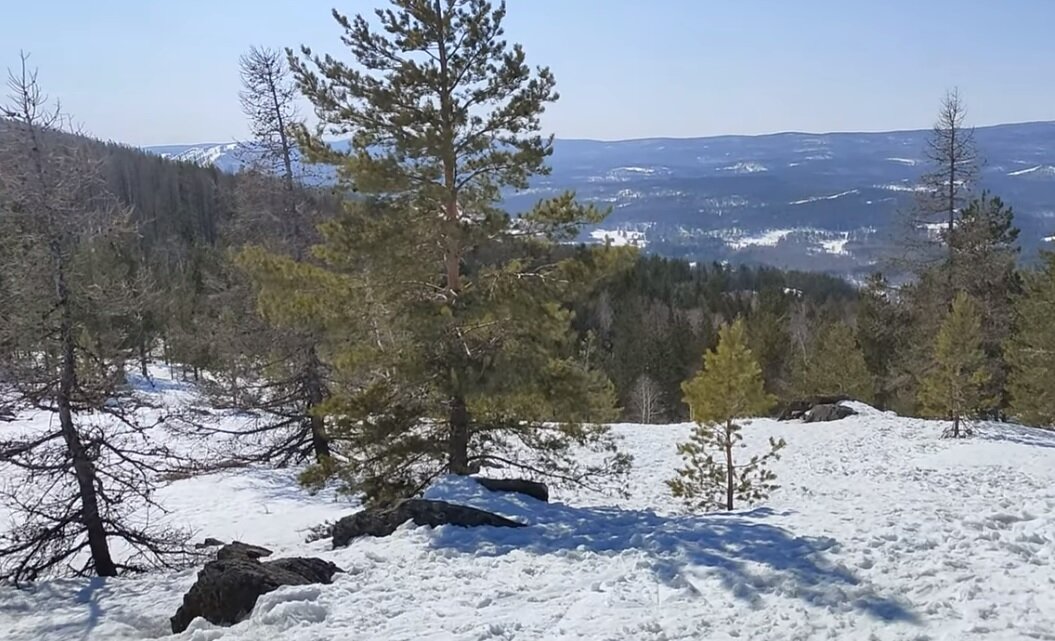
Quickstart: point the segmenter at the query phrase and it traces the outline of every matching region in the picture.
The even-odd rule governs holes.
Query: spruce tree
[[[677,447],[686,464],[668,484],[674,496],[681,498],[692,508],[708,510],[723,507],[727,510],[734,510],[734,501],[754,501],[764,499],[775,487],[775,474],[766,466],[769,461],[778,458],[785,441],[770,439],[770,450],[762,456],[755,455],[746,463],[737,464],[734,458],[734,448],[742,441],[741,426],[735,421],[764,414],[776,400],[765,392],[761,369],[748,347],[745,326],[741,319],[720,329],[718,347],[706,354],[704,368],[697,376],[683,384],[685,399],[697,424],[689,441]]]
[[[793,386],[797,394],[802,396],[825,395],[843,395],[869,403],[873,401],[874,381],[866,363],[862,349],[858,344],[853,330],[844,322],[830,322],[823,325],[808,344],[805,355],[797,360]]]
[[[972,431],[965,421],[993,401],[985,395],[991,376],[986,367],[986,359],[982,344],[981,312],[976,302],[964,292],[960,292],[954,300],[951,310],[942,324],[937,336],[933,352],[933,363],[920,385],[920,404],[925,415],[952,421],[951,427],[946,431],[946,435],[953,438],[969,435]]]
[[[1055,428],[1055,374],[1055,314],[1055,253],[1044,253],[1043,258],[1043,268],[1026,275],[1022,294],[1015,301],[1016,322],[1015,331],[1008,344],[1007,357],[1010,366],[1009,389],[1011,400],[1011,412],[1015,418],[1028,424],[1048,428]]]
[[[313,475],[338,474],[373,500],[411,493],[440,473],[467,474],[491,464],[580,482],[611,465],[583,465],[570,454],[573,445],[600,444],[610,448],[604,427],[587,423],[615,416],[612,384],[579,360],[569,306],[632,255],[615,247],[557,252],[559,243],[574,239],[583,224],[600,222],[604,213],[576,202],[571,193],[547,200],[515,219],[497,207],[503,189],[524,189],[532,175],[544,174],[553,139],[539,134],[541,112],[557,97],[551,71],[527,66],[522,48],[503,40],[504,2],[496,7],[483,0],[398,0],[376,13],[377,27],[361,15],[351,19],[333,12],[354,61],[315,56],[306,48],[289,58],[298,86],[314,106],[321,126],[313,133],[300,129],[300,143],[312,160],[336,165],[344,192],[358,191],[339,220],[322,226],[323,242],[313,253],[321,265],[298,264],[258,249],[241,257],[261,287],[261,304],[270,314],[325,322],[328,329],[326,355],[341,386],[326,405],[349,464],[320,466]],[[324,143],[324,135],[352,135],[347,153]],[[613,455],[608,463],[622,467],[626,458]]]

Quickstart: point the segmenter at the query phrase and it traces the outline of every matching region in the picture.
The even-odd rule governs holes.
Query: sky
[[[529,63],[552,68],[562,98],[546,111],[543,128],[561,138],[613,139],[770,133],[781,131],[879,131],[930,127],[945,89],[958,86],[973,125],[1055,119],[1055,0],[891,0],[863,2],[840,0],[508,0],[506,39],[524,44]],[[315,51],[349,59],[329,9],[354,14],[388,4],[379,0],[39,0],[8,4],[0,15],[0,68],[16,66],[20,49],[30,52],[43,86],[89,134],[134,145],[220,142],[248,137],[238,100],[238,57],[252,45],[278,47],[310,45]]]

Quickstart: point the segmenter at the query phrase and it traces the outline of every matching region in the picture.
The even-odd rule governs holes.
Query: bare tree
[[[233,431],[246,447],[241,458],[276,462],[281,465],[310,458],[320,462],[330,456],[330,443],[319,407],[329,396],[328,373],[318,355],[319,332],[309,324],[296,327],[278,325],[265,316],[249,319],[224,310],[253,308],[253,289],[243,274],[233,269],[214,303],[219,309],[215,329],[224,370],[203,385],[217,403],[244,410],[252,422]],[[314,241],[313,227],[320,217],[295,173],[297,150],[290,128],[299,121],[294,102],[296,94],[284,57],[274,50],[254,47],[241,58],[242,89],[240,99],[254,138],[250,152],[252,161],[239,178],[237,194],[240,220],[225,231],[231,245],[263,244],[300,262],[306,260],[308,246]],[[206,431],[222,431],[217,426],[203,426]]]
[[[183,551],[178,533],[151,525],[150,512],[161,509],[152,501],[155,477],[172,458],[171,452],[148,437],[150,427],[136,423],[137,398],[125,384],[123,339],[95,331],[130,307],[131,297],[104,258],[109,239],[127,221],[127,213],[116,206],[106,190],[98,160],[91,158],[82,140],[63,132],[66,121],[57,105],[52,109],[23,53],[20,70],[9,73],[10,102],[0,111],[0,191],[10,206],[0,210],[2,237],[15,239],[2,254],[6,270],[21,274],[5,294],[14,307],[0,330],[0,341],[9,347],[2,354],[16,404],[56,413],[57,426],[16,431],[16,436],[0,441],[0,464],[15,472],[9,485],[0,489],[0,498],[17,520],[16,527],[0,535],[0,578],[25,582],[66,567],[79,574],[115,575],[120,571],[162,564]],[[109,542],[116,537],[133,551],[128,557],[114,558]]]
[[[661,387],[648,373],[643,373],[636,379],[631,391],[629,408],[633,413],[634,418],[639,422],[645,424],[652,424],[663,420],[666,410]]]
[[[966,125],[966,105],[956,88],[946,92],[942,100],[937,119],[927,143],[925,154],[930,164],[930,170],[922,176],[914,204],[905,219],[904,242],[910,267],[917,271],[947,259],[951,271],[954,255],[950,241],[961,210],[969,200],[971,191],[978,176],[980,158],[975,143],[974,130]],[[953,298],[949,291],[948,300]]]

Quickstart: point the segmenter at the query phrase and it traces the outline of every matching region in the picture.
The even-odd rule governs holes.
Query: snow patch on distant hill
[[[795,206],[825,200],[832,200],[849,195],[859,193],[858,189],[853,189],[831,195],[811,197],[804,199],[790,202],[789,205]]]
[[[642,248],[647,247],[647,235],[645,230],[639,229],[620,228],[618,229],[596,229],[589,232],[590,238],[595,242],[602,244],[610,244],[613,246],[632,246]]]
[[[733,165],[723,167],[719,167],[719,171],[725,171],[738,174],[746,174],[759,173],[768,171],[768,168],[759,163],[751,162],[740,162]]]
[[[1017,176],[1021,176],[1029,174],[1036,174],[1044,176],[1055,176],[1055,166],[1047,165],[1036,165],[1036,166],[1007,173],[1006,175],[1012,177]]]
[[[904,158],[890,157],[891,158],[886,158],[886,160],[909,166],[915,166],[919,163],[916,159]]]

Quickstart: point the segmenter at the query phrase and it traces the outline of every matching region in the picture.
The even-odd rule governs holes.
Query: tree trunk
[[[54,281],[56,294],[61,315],[61,344],[60,379],[56,397],[61,433],[72,461],[73,471],[77,480],[81,505],[81,522],[85,528],[90,552],[97,576],[116,576],[117,569],[110,555],[104,523],[100,514],[96,485],[96,475],[94,467],[82,443],[73,421],[72,410],[72,398],[76,385],[76,366],[73,324],[61,250],[54,242],[52,251],[56,266]]]
[[[469,429],[469,417],[464,397],[458,393],[451,400],[449,418],[449,442],[448,465],[450,473],[458,475],[468,475],[470,471],[468,461]]]
[[[734,510],[734,475],[732,445],[732,431],[731,422],[727,422],[726,427],[726,437],[724,447],[726,456],[727,472],[727,487],[726,508],[728,512]]]
[[[310,416],[312,443],[316,461],[320,462],[329,457],[331,453],[328,435],[326,434],[324,417],[316,411],[324,400],[324,391],[320,374],[320,363],[314,346],[309,348],[306,376],[306,385],[309,401],[307,410]]]
[[[148,369],[148,364],[146,344],[145,335],[140,335],[138,343],[138,353],[141,376],[149,382],[150,380]]]

